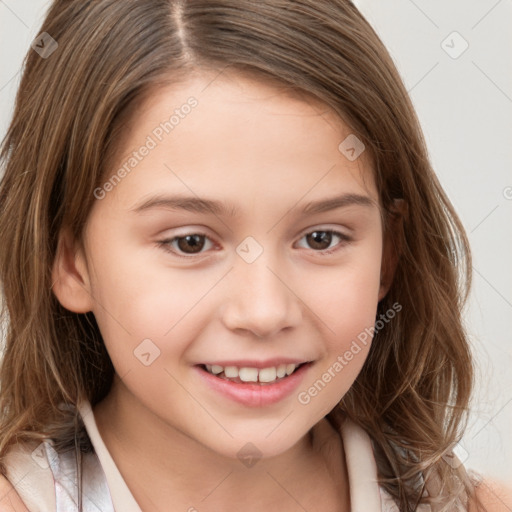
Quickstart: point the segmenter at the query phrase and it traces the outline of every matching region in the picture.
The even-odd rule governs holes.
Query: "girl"
[[[451,450],[463,433],[472,381],[472,362],[460,315],[470,282],[470,254],[463,228],[431,169],[418,121],[391,58],[368,23],[348,0],[287,1],[55,0],[27,57],[13,119],[1,150],[5,173],[0,187],[1,273],[5,306],[5,345],[0,377],[0,461],[2,465],[1,511],[326,510],[497,510],[494,492],[474,474],[469,476]]]

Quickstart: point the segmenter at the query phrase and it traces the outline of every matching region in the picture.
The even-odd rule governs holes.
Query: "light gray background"
[[[478,382],[468,429],[457,451],[467,466],[512,485],[512,274],[511,267],[512,245],[512,117],[512,40],[511,36],[512,0],[355,0],[358,6],[386,44],[409,90],[423,127],[434,168],[467,229],[474,254],[474,286],[465,317],[478,364]],[[37,35],[48,1],[38,0],[0,0],[0,138],[4,135],[11,115],[21,62],[32,41]],[[458,55],[467,43],[467,50]]]

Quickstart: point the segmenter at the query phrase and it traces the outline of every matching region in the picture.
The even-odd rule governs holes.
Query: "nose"
[[[241,259],[236,262],[234,270],[229,274],[229,281],[227,285],[227,298],[223,305],[222,321],[227,328],[233,331],[249,331],[259,338],[270,338],[276,335],[282,330],[298,326],[302,319],[301,299],[293,292],[294,286],[281,267],[277,267],[276,260],[265,256],[265,252],[254,262],[248,263]]]

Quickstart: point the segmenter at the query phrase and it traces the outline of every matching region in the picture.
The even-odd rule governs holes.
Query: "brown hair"
[[[32,50],[27,55],[12,121],[0,153],[5,172],[0,188],[0,270],[5,302],[5,351],[0,373],[0,460],[14,442],[52,437],[58,445],[81,444],[77,414],[59,406],[86,398],[94,405],[108,393],[114,372],[93,314],[76,314],[64,309],[52,294],[51,269],[56,253],[59,233],[66,226],[78,242],[95,198],[93,192],[109,169],[107,164],[126,122],[138,102],[156,86],[185,79],[194,68],[230,69],[276,83],[318,99],[331,107],[367,147],[386,218],[394,215],[394,200],[403,199],[407,207],[399,232],[390,235],[400,255],[394,281],[386,297],[378,305],[378,315],[386,313],[396,302],[404,307],[390,327],[376,332],[364,367],[343,400],[327,417],[336,425],[345,414],[367,431],[374,444],[380,482],[403,510],[414,510],[422,499],[425,482],[444,483],[427,501],[449,507],[474,491],[462,467],[456,470],[444,460],[463,433],[473,377],[472,362],[460,312],[469,291],[471,262],[469,248],[463,227],[431,168],[420,125],[395,65],[376,33],[349,0],[95,0],[58,0],[53,2],[41,29],[59,42],[56,52],[45,59]]]

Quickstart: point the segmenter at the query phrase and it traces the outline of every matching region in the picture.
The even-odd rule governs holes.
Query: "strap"
[[[119,512],[143,512],[135,500],[104,443],[98,430],[90,403],[86,400],[80,404],[79,409],[81,415],[88,434],[105,475],[113,504],[115,510]]]
[[[351,507],[351,512],[379,512],[383,510],[381,502],[381,496],[377,479],[377,471],[376,464],[370,439],[366,432],[347,417],[341,425],[341,430],[343,441],[349,480]]]

